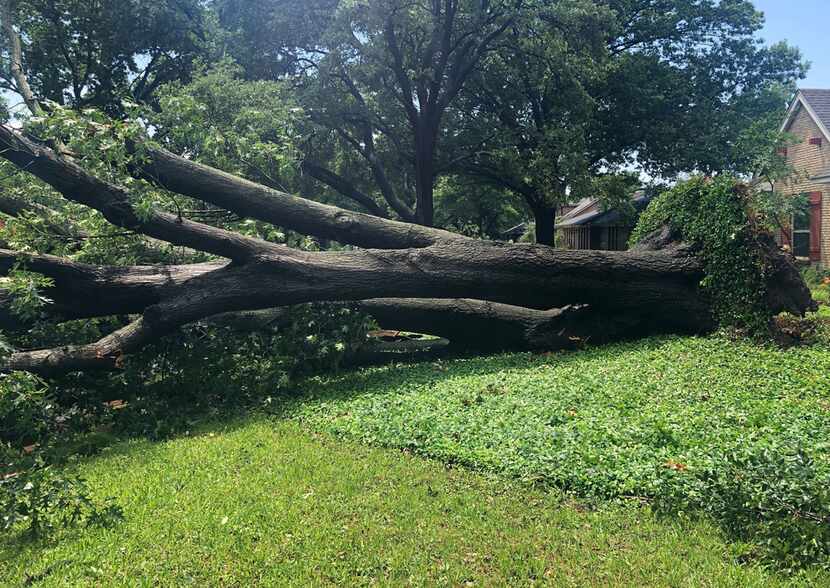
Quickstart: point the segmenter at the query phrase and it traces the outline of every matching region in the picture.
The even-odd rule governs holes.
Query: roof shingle
[[[801,93],[804,99],[809,105],[826,128],[830,130],[830,89],[802,89]]]

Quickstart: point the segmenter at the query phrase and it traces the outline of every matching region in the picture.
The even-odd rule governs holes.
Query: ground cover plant
[[[136,439],[116,446],[78,468],[99,496],[113,496],[124,506],[125,520],[117,527],[69,531],[50,542],[23,542],[8,535],[0,536],[0,584],[7,586],[122,585],[182,586],[365,585],[509,586],[522,585],[586,586],[810,586],[830,582],[830,577],[816,569],[797,577],[785,577],[757,566],[737,565],[730,548],[707,523],[655,518],[645,509],[623,503],[595,510],[564,499],[562,495],[424,459],[406,452],[383,450],[313,432],[288,421],[259,417],[203,427],[162,443]]]
[[[368,443],[401,448],[453,463],[459,463],[598,499],[638,498],[673,516],[682,513],[714,519],[741,548],[745,559],[759,559],[790,571],[809,563],[827,567],[830,542],[830,353],[824,344],[785,350],[724,337],[696,338],[668,337],[562,354],[513,354],[494,358],[378,368],[352,374],[308,380],[301,398],[285,409],[315,428]]]

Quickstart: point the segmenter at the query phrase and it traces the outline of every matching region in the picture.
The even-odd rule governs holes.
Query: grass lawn
[[[530,585],[534,583],[562,586],[782,586],[787,580],[754,567],[735,564],[729,548],[707,524],[657,520],[645,509],[620,504],[589,512],[563,500],[559,495],[461,469],[455,469],[399,451],[379,449],[310,432],[291,422],[258,417],[246,421],[207,429],[198,434],[160,443],[140,441],[122,443],[80,467],[98,494],[115,496],[125,511],[125,521],[113,528],[70,532],[52,544],[26,544],[10,538],[0,539],[0,586],[116,586],[389,585]],[[815,573],[789,582],[814,586],[828,579]]]
[[[291,397],[270,402],[268,412],[228,424],[205,425],[197,433],[163,442],[125,441],[78,466],[97,495],[115,497],[126,519],[112,529],[73,530],[48,543],[27,543],[15,536],[0,538],[0,585],[196,585],[200,586],[405,584],[424,585],[727,586],[830,585],[830,573],[814,568],[790,577],[746,559],[752,545],[724,519],[706,516],[694,522],[676,514],[658,517],[641,503],[669,490],[688,495],[738,491],[744,484],[814,491],[830,470],[830,348],[818,346],[781,350],[720,338],[663,337],[570,353],[511,355],[381,367],[307,380]],[[741,451],[760,458],[760,469],[736,472],[737,487],[706,486],[706,471],[723,471]],[[768,456],[790,455],[799,450],[795,473],[781,470]]]

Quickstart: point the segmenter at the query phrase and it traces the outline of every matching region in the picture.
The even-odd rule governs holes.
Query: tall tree
[[[120,103],[125,98],[140,102],[150,102],[156,88],[167,82],[187,77],[197,59],[211,44],[203,3],[196,0],[3,0],[4,26],[15,26],[18,32],[17,45],[8,42],[9,34],[4,35],[3,51],[5,67],[0,75],[0,87],[20,93],[29,104],[27,93],[60,104],[77,108],[98,107],[114,113],[121,113]],[[30,88],[23,87],[18,69],[26,67]]]
[[[553,244],[556,206],[583,196],[607,196],[613,202],[625,197],[631,182],[617,174],[636,168],[667,177],[680,172],[726,170],[748,171],[749,159],[737,148],[743,133],[759,120],[784,107],[778,86],[792,84],[806,71],[798,51],[786,45],[764,46],[757,37],[764,20],[748,0],[568,0],[534,2],[502,39],[497,50],[490,53],[465,93],[466,128],[482,140],[459,164],[459,171],[489,180],[524,197],[535,216],[537,242]],[[468,137],[459,144],[477,145]]]
[[[470,0],[368,0],[354,3],[341,2],[322,34],[308,35],[314,42],[297,51],[306,62],[314,64],[314,75],[304,75],[306,103],[310,114],[319,125],[359,156],[369,170],[375,189],[400,219],[427,225],[434,223],[434,185],[437,169],[436,160],[445,129],[444,116],[472,72],[514,20],[521,0],[500,0],[489,2]],[[358,190],[346,188],[345,180],[321,169],[319,162],[310,161],[307,170],[319,179],[347,195]],[[249,24],[248,38],[258,37],[257,31]],[[261,68],[253,67],[252,74],[261,73]],[[274,11],[284,2],[273,2]]]

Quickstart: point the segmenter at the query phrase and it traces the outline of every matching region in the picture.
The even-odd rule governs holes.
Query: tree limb
[[[362,206],[371,214],[384,218],[388,217],[387,213],[376,203],[374,199],[359,190],[350,182],[341,176],[331,171],[308,160],[302,162],[301,168],[303,172],[334,189],[342,195],[356,202]]]
[[[145,215],[136,213],[126,190],[93,176],[71,160],[58,156],[55,152],[32,141],[5,125],[0,125],[0,155],[11,162],[49,184],[67,198],[100,211],[108,221],[117,226],[128,229],[171,243],[185,246],[237,260],[246,258],[259,250],[274,246],[266,242],[207,225],[190,221],[170,213],[152,210]]]

